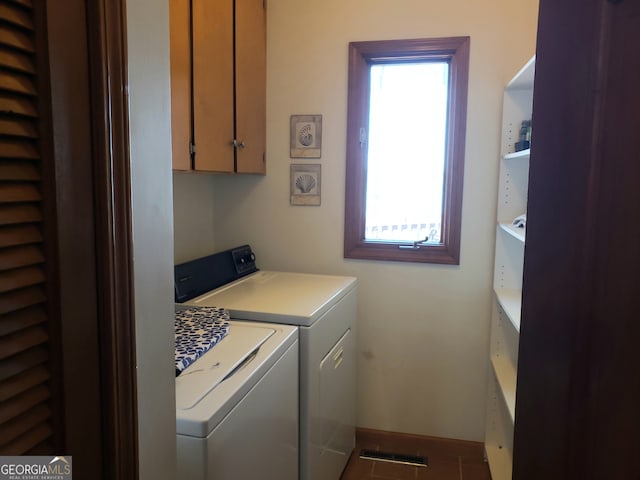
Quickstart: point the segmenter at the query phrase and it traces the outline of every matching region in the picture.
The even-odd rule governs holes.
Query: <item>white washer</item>
[[[297,480],[299,471],[298,416],[298,341],[297,328],[292,326],[231,321],[229,332],[220,342],[176,377],[176,415],[178,480],[252,480],[260,478],[268,479]]]
[[[268,271],[255,271],[255,258],[248,245],[206,258],[186,268],[176,268],[176,297],[190,290],[199,294],[184,303],[193,305],[222,307],[229,310],[232,318],[299,326],[300,352],[300,480],[338,480],[355,445],[356,371],[356,339],[357,280],[351,277]],[[221,285],[206,292],[195,278],[210,269],[225,272],[227,260],[221,258],[224,254],[231,255],[242,277],[229,283],[213,282]],[[226,272],[222,277],[229,278]]]

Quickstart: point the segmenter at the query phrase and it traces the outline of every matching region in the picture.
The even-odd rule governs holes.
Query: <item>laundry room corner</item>
[[[215,247],[222,249],[250,242],[263,268],[356,276],[359,280],[358,327],[358,426],[376,429],[479,441],[483,440],[493,253],[501,106],[503,86],[517,68],[534,52],[538,0],[515,2],[505,0],[475,6],[461,0],[436,4],[414,1],[404,2],[402,7],[382,1],[324,2],[320,5],[290,0],[269,1],[267,44],[267,176],[258,178],[240,176],[215,178]],[[471,38],[470,70],[460,266],[345,260],[343,254],[347,81],[347,45],[352,41],[403,38],[443,37],[469,34]],[[322,114],[322,152],[319,160],[289,158],[289,117],[294,114]],[[320,163],[322,170],[321,206],[291,206],[289,200],[289,170],[292,163]]]

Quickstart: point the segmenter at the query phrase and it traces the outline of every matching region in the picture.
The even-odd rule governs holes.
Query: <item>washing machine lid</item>
[[[208,292],[185,303],[202,306],[219,306],[229,310],[231,318],[293,325],[310,326],[356,285],[356,277],[270,271],[258,271],[227,285]]]
[[[235,406],[263,377],[289,349],[297,348],[298,336],[298,327],[293,326],[237,321],[232,320],[229,334],[218,344],[189,367],[175,379],[176,391],[176,431],[178,435],[196,438],[206,438],[210,433],[229,413]],[[233,375],[220,378],[222,371],[233,371]],[[289,380],[297,382],[297,375]],[[187,374],[190,367],[194,370],[191,374]],[[254,346],[260,345],[257,352]],[[196,402],[190,409],[189,404]]]
[[[266,328],[259,325],[248,325],[231,322],[229,333],[209,351],[182,372],[176,379],[176,410],[188,410],[192,408],[214,389],[224,381],[232,379],[234,373],[247,364],[253,358],[259,349],[276,331],[272,328]]]

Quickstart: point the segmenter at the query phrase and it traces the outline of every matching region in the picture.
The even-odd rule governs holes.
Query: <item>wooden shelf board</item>
[[[524,244],[525,240],[525,229],[516,227],[511,224],[507,223],[499,223],[499,227],[505,232],[515,238],[523,244]]]
[[[508,90],[512,90],[533,89],[535,72],[535,54],[515,75],[505,88]]]
[[[509,319],[517,331],[520,331],[521,312],[522,294],[521,290],[503,289],[495,289],[495,294],[498,302]]]
[[[513,426],[515,419],[516,382],[517,375],[515,367],[507,357],[503,356],[493,356],[491,359],[493,370],[496,377],[499,388],[507,408]]]
[[[485,448],[492,478],[494,480],[511,480],[512,476],[512,460],[510,452],[506,449],[493,445],[486,445]]]
[[[528,160],[530,156],[530,149],[527,149],[519,151],[510,153],[504,155],[504,160],[517,160],[519,159],[524,160]]]

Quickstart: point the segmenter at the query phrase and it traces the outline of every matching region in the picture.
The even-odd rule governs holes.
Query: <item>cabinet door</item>
[[[266,13],[263,0],[246,0],[241,2],[236,2],[236,135],[238,142],[244,142],[245,147],[237,149],[237,159],[236,172],[266,174],[265,154],[266,144]]]
[[[172,150],[173,170],[191,170],[190,144],[191,140],[191,62],[190,9],[189,0],[170,0],[170,31],[171,97]]]
[[[232,145],[234,137],[234,98],[233,23],[233,2],[229,0],[192,0],[193,45],[193,112],[195,153],[194,168],[199,171],[234,172],[234,149]]]

